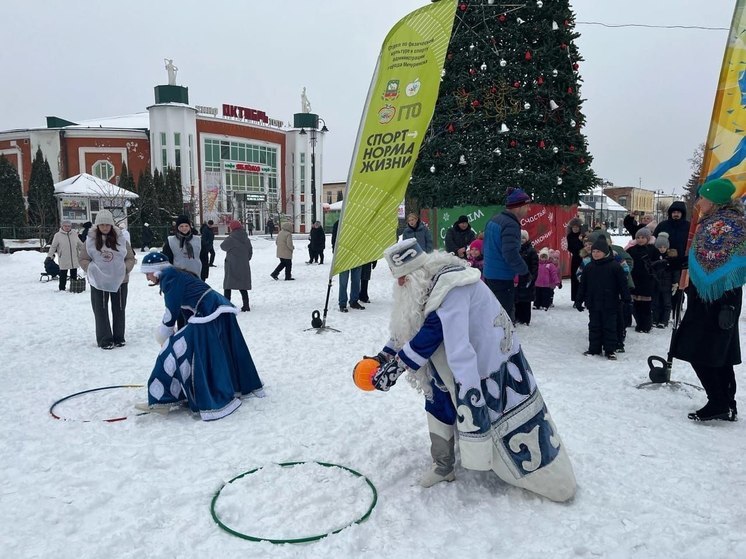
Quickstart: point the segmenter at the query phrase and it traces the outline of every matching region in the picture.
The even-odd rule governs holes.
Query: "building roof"
[[[149,112],[145,112],[135,113],[131,114],[93,119],[81,121],[75,124],[65,127],[68,128],[111,128],[126,129],[130,128],[135,129],[149,129],[150,125]]]
[[[119,187],[109,182],[86,173],[82,173],[55,184],[54,194],[60,196],[84,196],[104,198],[110,198],[133,199],[138,198],[137,194],[128,190]]]

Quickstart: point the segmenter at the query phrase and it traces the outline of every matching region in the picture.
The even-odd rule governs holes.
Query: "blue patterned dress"
[[[241,405],[239,396],[253,393],[262,394],[262,383],[235,316],[239,311],[228,300],[192,274],[169,267],[161,272],[159,284],[167,306],[162,323],[173,328],[177,317],[182,312],[189,317],[186,325],[175,333],[163,344],[148,382],[148,399],[150,405],[163,404],[168,405],[186,401],[192,411],[199,412],[203,420],[214,420],[227,416]]]

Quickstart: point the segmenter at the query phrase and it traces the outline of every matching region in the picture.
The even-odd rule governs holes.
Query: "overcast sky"
[[[188,86],[191,104],[214,106],[229,103],[263,110],[272,118],[288,121],[300,108],[300,92],[305,85],[313,111],[323,117],[331,131],[326,142],[324,181],[344,181],[347,174],[360,116],[380,46],[388,30],[405,14],[426,4],[428,0],[271,0],[243,2],[176,0],[131,0],[125,3],[88,0],[54,0],[46,3],[13,1],[4,3],[0,20],[0,77],[0,130],[45,126],[44,116],[53,115],[74,121],[143,111],[154,102],[153,85],[168,83],[163,58],[172,58],[179,69],[177,83]],[[597,175],[616,184],[679,193],[691,174],[688,159],[707,134],[727,32],[679,29],[608,28],[579,22],[625,23],[729,27],[735,2],[731,0],[573,0],[571,4],[577,15],[578,45],[584,60],[580,68],[588,137]]]

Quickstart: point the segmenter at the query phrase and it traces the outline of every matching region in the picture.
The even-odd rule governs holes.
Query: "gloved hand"
[[[557,286],[558,289],[562,289],[563,285],[561,281]]]
[[[676,295],[675,294],[678,289],[678,283],[674,283],[673,285],[672,283],[672,295]]]
[[[581,300],[577,300],[574,304],[574,308],[580,312],[583,312],[584,310],[584,306],[582,301]]]
[[[163,345],[170,337],[174,332],[173,328],[161,323],[156,330],[155,335],[156,339],[160,345]]]
[[[398,359],[394,359],[384,364],[383,364],[373,376],[372,383],[377,390],[388,391],[390,387],[394,385],[401,374],[405,373],[405,369]]]
[[[529,288],[533,279],[533,278],[530,272],[529,273],[519,276],[518,286],[524,288]]]
[[[394,356],[391,355],[382,351],[377,354],[378,355],[372,356],[363,355],[363,359],[372,359],[376,360],[380,364],[384,364],[390,361]]]

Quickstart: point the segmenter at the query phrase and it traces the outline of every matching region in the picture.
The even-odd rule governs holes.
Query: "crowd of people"
[[[741,202],[730,198],[735,189],[728,180],[706,182],[700,191],[699,222],[690,251],[686,253],[690,225],[685,204],[675,201],[668,210],[668,218],[657,225],[649,216],[624,220],[631,239],[625,246],[613,242],[609,233],[599,227],[588,231],[577,217],[567,223],[566,245],[569,256],[570,299],[577,311],[588,311],[588,356],[601,355],[613,361],[625,348],[628,327],[640,334],[667,328],[680,317],[686,292],[686,313],[672,341],[672,355],[691,363],[707,394],[707,405],[688,416],[693,420],[736,419],[734,364],[740,363],[738,323],[741,307],[741,286],[746,280],[745,250],[746,220]],[[226,256],[222,295],[205,283],[215,259],[215,227],[209,220],[197,234],[188,216],[178,216],[159,253],[154,249],[145,256],[142,270],[164,295],[166,311],[158,332],[163,345],[185,344],[202,361],[189,372],[204,379],[198,394],[184,377],[179,389],[161,390],[173,364],[160,355],[150,379],[148,410],[183,402],[206,419],[223,418],[241,404],[234,394],[261,394],[261,383],[235,319],[235,314],[250,311],[252,243],[245,226],[235,219],[227,224],[227,235],[219,246]],[[484,305],[485,291],[502,314],[503,346],[517,325],[530,326],[533,311],[549,311],[554,305],[554,290],[563,288],[561,252],[546,246],[538,250],[521,222],[533,200],[520,187],[507,190],[505,209],[487,222],[484,232],[476,232],[465,214],[444,230],[444,250],[434,251],[433,234],[417,214],[408,214],[400,242],[385,254],[392,271],[407,247],[414,250],[416,266],[405,267],[394,274],[401,286],[415,281],[415,270],[426,270],[431,290],[416,302],[433,297],[435,281],[449,286],[432,310],[439,314],[440,341],[451,335],[451,322],[463,319],[445,303],[449,296],[477,280],[477,289],[462,302]],[[128,280],[136,259],[126,231],[116,225],[111,213],[103,209],[79,236],[65,220],[54,237],[46,259],[59,258],[59,290],[83,268],[89,282],[97,345],[106,350],[124,346]],[[413,313],[405,299],[417,294],[407,290],[398,312],[407,312],[395,340],[380,353],[379,389],[388,389],[406,369],[414,373],[415,383],[427,394],[435,466],[425,485],[452,479],[453,439],[442,425],[455,425],[451,407],[458,404],[451,392],[451,404],[444,403],[442,391],[460,380],[455,371],[449,382],[426,367],[424,376],[416,371],[433,356],[422,352],[415,357],[405,355],[423,343],[431,350],[438,347],[425,337],[417,341],[417,329],[433,326],[426,315]],[[368,287],[375,261],[339,273],[339,311],[366,310],[362,303],[370,303]],[[269,277],[292,282],[294,244],[292,223],[282,223],[276,236],[274,223],[268,222],[265,231],[275,243],[279,263]],[[323,264],[327,237],[320,222],[314,222],[308,236],[308,264]],[[148,226],[143,227],[141,251],[154,242]],[[217,353],[207,349],[217,332],[223,346]],[[335,251],[340,221],[332,227],[331,248]],[[230,304],[233,289],[241,294],[240,308]],[[234,368],[238,361],[250,363],[245,370]],[[430,399],[439,393],[441,402]]]

